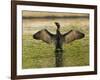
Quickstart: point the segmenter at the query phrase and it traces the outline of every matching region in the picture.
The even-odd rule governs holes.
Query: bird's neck
[[[60,34],[60,30],[61,29],[57,28],[56,34]]]

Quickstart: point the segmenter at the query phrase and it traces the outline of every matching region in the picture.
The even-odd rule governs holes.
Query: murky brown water
[[[77,26],[83,29],[87,29],[89,25],[89,21],[88,18],[74,18],[66,19],[68,18],[56,19],[43,19],[45,18],[41,19],[35,19],[37,18],[33,19],[23,19],[23,33],[28,34],[26,33],[31,34],[37,31],[45,28],[53,32],[54,32],[56,28],[56,24],[55,26],[54,22],[59,22],[61,26],[61,28],[62,32],[65,28],[66,30],[69,29],[70,25],[71,27],[74,26],[75,28],[75,25],[77,29]]]

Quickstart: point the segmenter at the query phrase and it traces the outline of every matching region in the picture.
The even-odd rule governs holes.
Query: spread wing
[[[33,37],[34,39],[41,40],[49,44],[53,42],[55,35],[49,32],[48,30],[44,29],[42,30],[41,30],[34,34]]]
[[[78,31],[72,30],[70,30],[70,31],[66,33],[63,35],[64,41],[64,43],[69,43],[75,40],[83,38],[85,35],[85,34]]]

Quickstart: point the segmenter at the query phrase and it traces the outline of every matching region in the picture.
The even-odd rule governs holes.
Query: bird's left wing
[[[51,33],[46,29],[44,29],[37,32],[38,33],[33,34],[33,38],[39,40],[41,40],[49,44],[52,43],[55,37],[55,35]]]

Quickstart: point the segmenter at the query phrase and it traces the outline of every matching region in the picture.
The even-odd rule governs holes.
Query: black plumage
[[[49,44],[54,43],[57,50],[58,49],[62,49],[62,46],[65,42],[66,44],[71,42],[75,40],[83,38],[85,35],[84,33],[74,30],[71,30],[66,33],[62,34],[60,32],[60,24],[57,22],[55,22],[55,24],[57,27],[56,34],[53,34],[51,33],[46,29],[41,30],[34,34],[33,33],[33,38],[37,40],[41,40]]]

